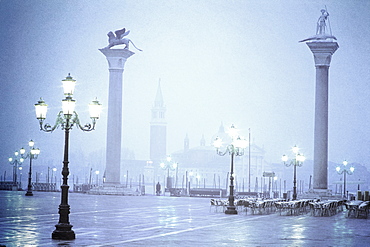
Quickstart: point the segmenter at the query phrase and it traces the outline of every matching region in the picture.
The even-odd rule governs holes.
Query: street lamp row
[[[73,99],[73,95],[76,82],[69,73],[66,78],[62,80],[63,87],[64,91],[65,99],[62,99],[62,110],[58,113],[56,121],[53,126],[43,122],[46,118],[47,108],[48,105],[41,98],[35,105],[36,117],[39,121],[40,126],[40,130],[47,132],[51,132],[60,126],[65,131],[64,154],[63,166],[62,170],[63,182],[61,186],[61,203],[59,206],[59,221],[57,225],[55,225],[56,229],[52,232],[52,238],[57,239],[68,240],[75,239],[75,234],[69,221],[70,206],[68,204],[68,189],[69,191],[68,180],[69,171],[68,164],[69,133],[75,124],[81,131],[91,131],[95,129],[96,121],[100,117],[101,105],[96,99],[89,104],[89,110],[92,123],[85,124],[83,127],[81,124],[78,115],[75,109],[76,100]]]
[[[299,166],[300,168],[305,160],[305,156],[303,154],[299,153],[299,148],[295,145],[292,149],[292,150],[294,154],[294,158],[289,162],[288,161],[289,159],[287,155],[282,155],[282,160],[286,166],[294,166],[293,191],[293,200],[296,200],[297,198],[296,176],[296,167]],[[346,197],[346,175],[352,175],[355,169],[352,165],[350,168],[347,167],[348,163],[346,160],[342,162],[343,166],[342,167],[338,166],[336,168],[337,173],[344,176],[343,179],[344,186],[343,191],[343,196]]]
[[[19,155],[19,151],[15,151],[14,154],[14,158],[12,157],[8,158],[9,163],[13,166],[13,187],[16,187],[18,191],[17,179],[18,169],[21,170],[22,170],[22,168],[21,166],[24,161],[24,158],[20,157],[22,156],[17,156]],[[4,179],[5,181],[5,178]]]
[[[15,159],[11,158],[8,159],[10,163],[14,166],[14,171],[13,178],[14,186],[17,186],[17,166],[22,164],[23,163],[25,159],[29,158],[30,162],[29,170],[28,183],[27,191],[25,195],[28,196],[33,196],[32,187],[32,161],[33,159],[37,159],[39,154],[40,154],[40,149],[38,148],[34,148],[34,144],[35,144],[33,140],[30,140],[28,143],[30,149],[28,152],[22,147],[19,152],[17,151],[13,154],[15,154]],[[18,155],[20,155],[19,158],[18,160]]]

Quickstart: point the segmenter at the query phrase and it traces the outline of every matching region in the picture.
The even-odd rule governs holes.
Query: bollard
[[[283,193],[283,199],[287,200],[287,193]]]

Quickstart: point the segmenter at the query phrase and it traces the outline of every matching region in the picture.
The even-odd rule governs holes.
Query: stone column
[[[313,190],[328,190],[328,75],[331,58],[334,53],[339,47],[337,42],[321,41],[306,42],[314,56],[314,60],[316,69],[316,79],[315,102],[315,114],[314,137],[314,158],[313,181]]]
[[[105,48],[103,49],[99,49],[106,57],[109,67],[109,89],[108,108],[106,150],[106,164],[105,183],[116,184],[120,184],[120,174],[121,152],[121,143],[122,121],[122,109],[123,87],[123,77],[124,65],[128,58],[135,54],[127,49],[109,49]]]

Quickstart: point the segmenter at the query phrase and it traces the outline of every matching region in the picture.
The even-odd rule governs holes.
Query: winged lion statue
[[[126,38],[123,37],[127,36],[130,32],[130,31],[123,28],[124,29],[116,30],[114,33],[111,31],[107,34],[108,38],[108,42],[109,42],[108,46],[103,49],[109,49],[114,46],[123,44],[126,47],[123,49],[129,49],[129,43],[131,43],[137,50],[142,51],[142,50],[135,46],[135,45],[130,39]]]

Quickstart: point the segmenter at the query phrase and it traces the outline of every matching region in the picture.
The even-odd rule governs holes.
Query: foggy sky
[[[330,15],[328,24],[340,47],[333,56],[329,72],[329,160],[338,163],[344,160],[370,165],[369,95],[370,1],[197,1],[193,0],[171,1],[86,1],[40,1],[0,0],[1,34],[1,106],[0,125],[3,147],[0,152],[1,164],[7,166],[7,159],[15,150],[27,145],[28,139],[33,139],[41,150],[40,158],[45,162],[58,162],[62,160],[64,133],[60,128],[51,133],[40,132],[33,106],[41,96],[50,105],[46,122],[53,124],[61,105],[63,94],[60,81],[70,73],[77,81],[74,98],[78,101],[76,109],[83,124],[89,121],[87,104],[97,96],[105,108],[94,132],[85,133],[75,128],[71,131],[70,147],[72,163],[74,158],[91,163],[104,163],[109,74],[106,58],[97,50],[108,45],[106,33],[125,27],[132,31],[128,36],[143,52],[130,48],[136,54],[126,61],[124,75],[123,131],[122,146],[134,151],[136,159],[149,159],[149,137],[151,110],[160,78],[164,101],[167,108],[167,154],[183,149],[183,139],[188,134],[191,147],[198,146],[203,134],[208,145],[222,122],[227,127],[233,123],[241,130],[241,134],[247,136],[250,127],[254,143],[265,148],[267,162],[280,162],[281,155],[288,152],[296,143],[308,159],[313,159],[315,67],[312,54],[306,44],[297,42],[315,34],[317,20],[326,4]]]

